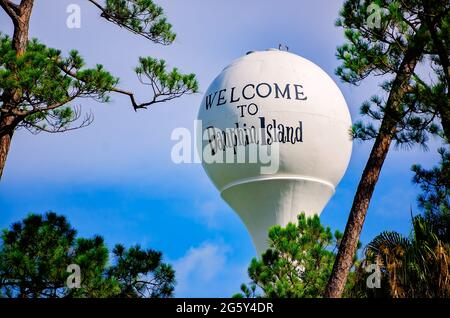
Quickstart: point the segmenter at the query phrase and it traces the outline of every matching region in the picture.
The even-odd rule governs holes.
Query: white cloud
[[[231,251],[229,246],[222,243],[204,242],[196,247],[191,247],[184,256],[172,262],[176,272],[177,285],[175,291],[176,297],[231,297],[233,293],[238,292],[240,284],[247,281],[246,272],[247,264],[238,264],[229,262],[232,258],[229,254]]]
[[[196,206],[197,216],[200,220],[204,224],[209,228],[214,229],[220,228],[221,222],[223,220],[223,216],[225,215],[222,202],[216,199],[216,200],[211,199],[211,200],[204,201],[200,202],[196,202]]]
[[[226,246],[222,246],[210,243],[204,243],[197,247],[191,247],[183,257],[174,262],[177,278],[177,291],[181,293],[189,289],[191,283],[208,285],[208,283],[215,279],[218,273],[223,269],[226,262],[226,252],[229,248]]]

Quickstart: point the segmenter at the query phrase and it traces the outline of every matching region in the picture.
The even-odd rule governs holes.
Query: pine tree
[[[151,57],[140,57],[135,71],[141,82],[151,88],[151,97],[145,102],[138,102],[133,92],[118,87],[118,79],[105,70],[100,64],[93,68],[85,68],[83,59],[76,50],[71,51],[65,56],[57,49],[49,48],[35,39],[28,41],[29,23],[33,8],[34,0],[22,0],[17,4],[10,0],[0,0],[0,5],[10,18],[15,29],[12,38],[0,33],[0,180],[2,175],[13,136],[17,129],[23,127],[34,133],[43,132],[61,132],[86,126],[92,122],[92,114],[83,115],[80,108],[72,106],[73,101],[82,98],[92,98],[100,102],[108,102],[110,93],[122,94],[128,97],[134,110],[145,109],[157,103],[165,102],[197,91],[198,85],[194,74],[182,74],[175,68],[169,71],[164,60],[158,60]],[[150,0],[106,0],[103,5],[94,0],[88,0],[99,9],[103,18],[133,33],[158,44],[169,45],[174,41],[176,35],[167,21],[162,8]]]
[[[422,192],[418,197],[418,206],[422,209],[426,222],[429,224],[440,240],[442,240],[450,244],[450,151],[444,148],[440,148],[438,152],[441,158],[439,165],[428,170],[419,165],[415,165],[411,168],[414,173],[413,182],[419,186]]]
[[[307,217],[302,212],[298,217],[298,224],[289,223],[285,228],[277,225],[269,229],[269,240],[270,248],[262,255],[261,259],[253,258],[248,269],[248,274],[252,281],[249,286],[242,284],[240,293],[233,296],[250,298],[259,297],[282,298],[297,298],[322,297],[336,256],[335,251],[340,243],[343,234],[338,231],[332,233],[330,228],[322,225],[318,216]],[[356,255],[353,259],[353,263],[357,263]],[[261,295],[257,294],[260,289],[264,293]]]
[[[365,256],[357,271],[355,287],[350,294],[355,297],[365,297],[422,298],[450,297],[450,179],[450,155],[443,147],[439,151],[441,158],[439,165],[427,170],[418,165],[411,167],[414,173],[413,182],[420,186],[421,192],[418,197],[418,204],[424,215],[412,216],[412,230],[409,237],[405,237],[395,231],[385,231],[376,236],[368,245],[365,250]],[[375,264],[379,267],[381,282],[379,288],[371,289],[367,288],[365,266]]]
[[[363,140],[374,139],[374,143],[364,170],[357,188],[342,241],[326,291],[326,297],[340,297],[343,291],[352,260],[372,195],[385,159],[392,142],[409,147],[417,143],[425,147],[430,133],[445,136],[448,142],[450,135],[448,97],[449,82],[448,55],[442,53],[443,47],[448,53],[449,33],[449,13],[450,4],[446,1],[415,0],[411,1],[387,0],[370,1],[366,0],[349,0],[344,3],[337,25],[344,28],[348,43],[338,48],[337,56],[343,63],[336,71],[343,81],[356,85],[372,74],[387,79],[380,85],[388,97],[375,96],[361,107],[362,113],[381,123],[377,128],[372,124],[356,123],[352,129],[353,137]],[[433,70],[435,79],[428,83],[418,75],[416,68],[420,63],[424,64],[430,60],[429,69]],[[380,21],[373,21],[374,14],[379,16]]]
[[[115,264],[107,270],[107,276],[112,279],[116,279],[120,285],[120,292],[117,297],[131,298],[140,297],[148,297],[155,298],[166,297],[172,295],[174,290],[175,274],[171,266],[162,262],[162,253],[154,250],[143,250],[139,245],[126,249],[122,244],[117,244],[113,250],[115,260]]]
[[[70,225],[65,217],[48,211],[45,215],[31,214],[21,221],[13,224],[9,229],[5,229],[1,237],[0,254],[0,297],[39,298],[84,297],[122,297],[126,298],[145,297],[169,297],[173,295],[175,283],[175,273],[171,266],[163,262],[161,253],[150,249],[144,250],[138,245],[127,249],[120,244],[115,247],[113,251],[114,258],[112,264],[108,263],[109,252],[102,237],[97,235],[89,239],[76,237],[76,230]],[[70,274],[67,269],[70,264],[78,265],[80,269],[80,285],[76,288],[70,288],[66,282]]]

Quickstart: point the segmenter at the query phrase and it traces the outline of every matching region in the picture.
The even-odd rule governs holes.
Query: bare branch
[[[20,15],[20,7],[19,5],[15,3],[10,0],[5,0],[14,11],[17,15]]]
[[[68,121],[62,122],[57,120],[53,121],[45,117],[46,125],[41,125],[37,123],[29,121],[25,118],[18,126],[20,128],[24,128],[33,134],[37,134],[41,132],[58,133],[70,131],[80,129],[84,127],[88,126],[94,121],[94,117],[91,111],[83,118],[82,122],[77,125],[72,127],[68,127],[67,124],[73,123],[80,119],[81,115],[81,107],[75,107],[74,110],[74,117]]]
[[[13,3],[8,0],[0,0],[0,7],[4,8],[3,9],[8,15],[11,19],[15,25],[18,24],[19,17],[20,11],[18,5],[17,5]]]
[[[98,3],[94,0],[87,0],[90,2],[103,12],[104,12],[104,8]]]
[[[122,94],[129,96],[130,100],[135,111],[140,108],[146,108],[144,107],[146,106],[142,107],[140,103],[139,105],[136,101],[134,95],[134,93],[118,88],[113,88],[112,92],[113,91],[117,93]]]
[[[8,109],[0,108],[0,112],[6,113],[7,114],[9,113],[18,116],[23,117],[28,116],[34,114],[38,112],[52,110],[62,106],[73,100],[78,97],[77,93],[76,95],[70,96],[65,100],[43,107],[35,107],[37,108],[27,110],[23,109],[21,110],[16,108],[12,109]]]

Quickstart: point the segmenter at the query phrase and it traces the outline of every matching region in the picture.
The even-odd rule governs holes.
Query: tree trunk
[[[7,111],[0,114],[0,181],[2,176],[12,139],[13,134],[18,122],[18,117],[11,114],[11,110],[19,104],[22,93],[19,89],[12,91],[4,91],[1,97],[2,103],[1,108]],[[18,56],[22,55],[26,50],[28,42],[29,26],[30,19],[34,2],[34,0],[22,0],[19,7],[19,14],[17,15],[17,19],[13,19],[14,31],[12,42],[12,46]]]
[[[424,42],[422,38],[423,32],[423,28],[421,28],[407,50],[395,79],[386,104],[386,111],[376,139],[362,175],[357,189],[344,233],[327,287],[325,293],[325,297],[333,298],[337,298],[341,297],[344,290],[345,284],[355,256],[360,235],[371,198],[373,193],[395,132],[397,123],[396,119],[396,115],[398,107],[402,102],[404,96],[407,91],[408,84],[417,63],[423,52]]]
[[[29,28],[29,24],[33,6],[35,0],[22,0],[20,6],[20,14],[17,22],[14,26],[14,32],[12,41],[13,47],[16,51],[18,56],[24,53],[26,49],[28,41]]]
[[[5,116],[0,119],[0,131],[3,131],[0,135],[0,180],[1,180],[4,168],[11,143],[12,138],[14,130],[13,127],[15,121],[13,116]]]
[[[443,105],[440,107],[438,107],[438,111],[441,119],[441,123],[443,127],[444,134],[447,140],[447,143],[450,143],[450,96],[448,96],[448,101],[447,105]],[[446,89],[450,90],[450,87]],[[450,93],[447,94],[450,95]]]
[[[354,257],[357,250],[357,246],[370,201],[380,174],[382,166],[386,157],[395,132],[396,124],[392,119],[388,121],[383,121],[383,126],[385,132],[379,134],[374,144],[367,163],[360,180],[347,223],[340,245],[331,276],[324,296],[334,298],[340,297],[343,293],[348,274],[352,266]]]

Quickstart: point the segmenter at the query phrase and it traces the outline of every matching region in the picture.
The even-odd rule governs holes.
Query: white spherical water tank
[[[320,214],[333,194],[349,163],[352,147],[350,135],[351,119],[344,97],[335,83],[321,68],[308,60],[289,52],[270,49],[266,51],[251,52],[234,61],[217,76],[206,92],[201,104],[198,117],[202,122],[203,141],[202,148],[203,155],[209,151],[216,155],[224,153],[237,145],[248,148],[252,144],[277,144],[279,148],[272,148],[272,165],[278,163],[275,173],[263,173],[261,168],[270,166],[267,162],[244,162],[236,163],[203,161],[204,169],[225,200],[239,215],[249,232],[259,255],[268,248],[268,229],[275,224],[285,225],[289,222],[296,223],[298,214],[303,212],[307,215]],[[219,133],[231,128],[239,128],[242,132],[231,135]],[[252,135],[252,126],[260,132],[259,139]]]

